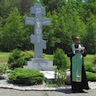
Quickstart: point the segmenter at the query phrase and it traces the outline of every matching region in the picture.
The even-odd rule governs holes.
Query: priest
[[[70,57],[71,67],[70,65],[71,79],[72,92],[75,93],[80,92],[84,92],[83,89],[84,89],[88,90],[89,88],[87,79],[85,70],[84,65],[84,58],[86,55],[86,51],[84,46],[80,44],[82,43],[81,42],[80,37],[76,37],[75,40],[74,44],[71,45],[67,54],[68,57]]]

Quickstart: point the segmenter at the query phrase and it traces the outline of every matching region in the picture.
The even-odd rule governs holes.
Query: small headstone
[[[50,25],[51,21],[50,22],[50,18],[42,18],[42,15],[45,15],[46,13],[44,6],[43,8],[41,4],[35,4],[34,7],[31,8],[30,13],[35,15],[35,17],[27,17],[25,21],[25,24],[28,25],[35,25],[34,30],[34,36],[32,33],[31,38],[31,43],[32,43],[34,44],[35,58],[32,58],[31,61],[28,61],[27,64],[28,65],[23,67],[25,68],[29,68],[33,69],[46,71],[51,70],[53,70],[54,69],[53,64],[53,62],[52,62],[47,59],[42,58],[43,50],[44,49],[46,49],[46,41],[41,38],[43,38],[42,29],[42,25],[46,26],[49,25]]]

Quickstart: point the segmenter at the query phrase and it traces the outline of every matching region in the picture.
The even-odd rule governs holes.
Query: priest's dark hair
[[[76,36],[75,39],[76,40],[80,40],[80,36]]]

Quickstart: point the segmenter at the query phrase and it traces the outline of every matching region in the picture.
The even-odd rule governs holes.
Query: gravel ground
[[[86,91],[86,93],[71,93],[71,90],[69,89],[67,89],[59,91],[20,91],[9,89],[0,89],[0,96],[74,96],[72,95],[77,96],[96,96],[96,89],[92,90]],[[49,95],[46,95],[47,94]]]

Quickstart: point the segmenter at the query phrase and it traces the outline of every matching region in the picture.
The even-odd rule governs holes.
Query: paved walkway
[[[59,91],[20,91],[9,89],[0,89],[0,96],[96,96],[96,89],[92,90],[86,91],[86,93],[71,93],[71,90],[69,89],[67,89]]]
[[[45,86],[37,86],[33,87],[29,86],[30,87],[26,86],[18,86],[11,84],[9,84],[5,81],[7,80],[0,80],[0,88],[1,86],[0,91],[0,96],[74,96],[72,95],[77,96],[96,96],[96,82],[89,82],[89,85],[91,89],[87,91],[84,91],[87,93],[71,93],[71,88],[72,87],[68,86],[64,88],[58,89],[58,91],[55,91],[57,89],[53,88],[52,89],[48,88],[46,89]],[[51,91],[42,91],[44,90],[49,90]],[[7,88],[11,88],[10,89],[6,89]],[[29,89],[31,91],[28,91]],[[33,91],[36,90],[38,91]],[[6,88],[4,89],[2,88]],[[27,91],[25,91],[26,89]],[[53,89],[54,91],[52,91]],[[47,95],[48,94],[50,95]]]
[[[32,87],[34,86],[19,86],[11,84],[8,84],[6,80],[0,80],[0,96],[74,96],[72,95],[77,96],[96,96],[96,82],[88,82],[91,89],[87,91],[84,91],[87,93],[71,93],[71,87],[69,86],[67,86],[63,88],[59,88],[57,92],[56,90],[58,89],[54,88],[50,89],[51,88],[47,88],[43,85],[37,86]],[[38,91],[33,91],[36,90]],[[45,90],[47,91],[44,91]]]

